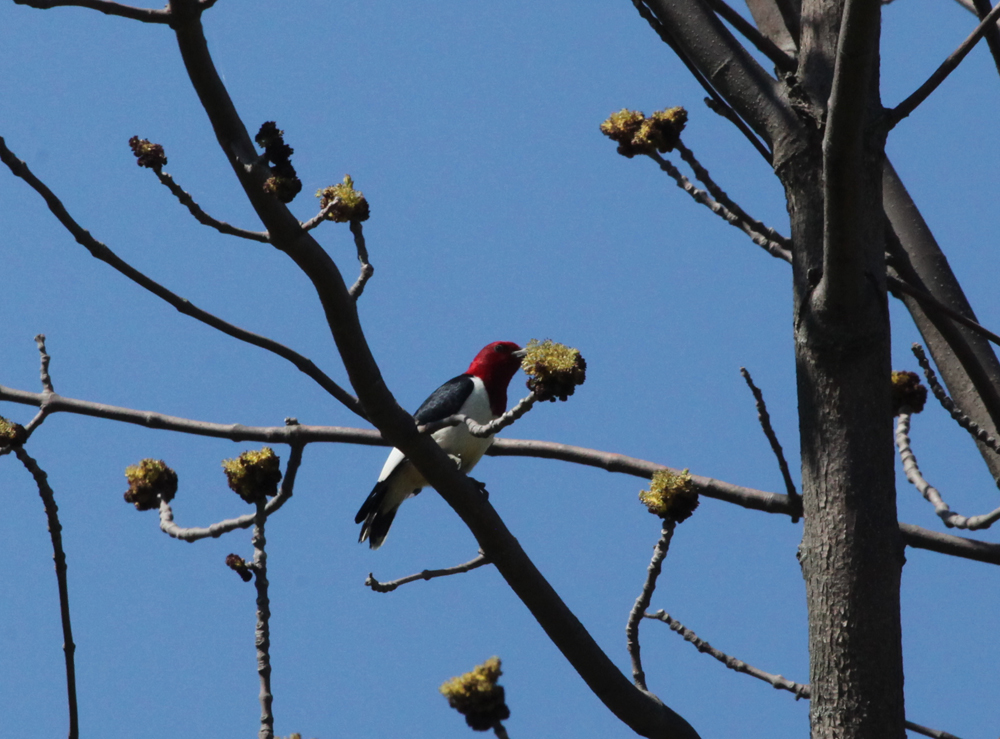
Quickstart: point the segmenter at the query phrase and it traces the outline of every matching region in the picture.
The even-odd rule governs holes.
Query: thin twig
[[[433,570],[427,570],[388,582],[381,582],[374,578],[373,573],[369,573],[364,584],[375,592],[384,593],[390,592],[402,585],[421,580],[427,580],[464,573],[491,563],[481,550],[477,557],[463,564],[448,568]]]
[[[783,454],[783,450],[770,422],[770,417],[761,391],[756,387],[748,370],[741,367],[740,371],[755,398],[759,421],[777,459],[790,501],[797,503],[801,511],[801,500],[790,474],[789,467]],[[799,519],[799,515],[792,516],[792,522],[796,523]]]
[[[959,408],[946,392],[939,382],[927,358],[921,345],[914,343],[911,348],[925,374],[928,383],[935,397],[939,402],[950,414],[959,426],[966,430],[977,440],[996,453],[1000,454],[1000,445],[997,440]]]
[[[312,218],[300,224],[303,230],[307,232],[317,227],[326,220],[328,215],[333,208],[340,204],[342,199],[335,197]]]
[[[669,626],[671,630],[677,633],[703,653],[707,653],[732,670],[751,676],[768,683],[777,689],[785,690],[794,694],[797,699],[811,699],[811,689],[809,685],[794,682],[783,677],[762,671],[713,647],[707,642],[698,637],[695,633],[671,617],[661,609],[654,614],[644,613],[645,618],[662,621]],[[907,720],[905,725],[907,729],[934,739],[960,739],[950,733],[928,728]]]
[[[213,228],[224,234],[231,235],[263,243],[270,243],[270,235],[266,232],[257,232],[240,228],[214,218],[206,213],[194,200],[192,196],[178,185],[169,173],[163,172],[160,167],[153,167],[154,171],[161,183],[168,188],[181,204],[185,206],[198,222]]]
[[[902,102],[886,113],[888,127],[892,128],[916,109],[958,66],[991,26],[996,24],[997,20],[1000,16],[1000,4],[999,2],[962,43],[921,86]]]
[[[72,635],[69,604],[66,558],[61,539],[61,526],[53,491],[47,480],[47,475],[20,445],[13,449],[16,455],[35,480],[46,513],[53,550],[53,557],[57,579],[64,644],[65,666],[69,715],[69,739],[75,739],[79,736],[74,654],[75,646]]]
[[[661,609],[652,614],[645,613],[643,617],[661,621],[669,626],[671,630],[677,633],[701,652],[710,655],[730,669],[751,676],[768,683],[777,689],[782,689],[794,694],[797,699],[810,697],[810,689],[808,685],[794,682],[783,677],[762,671],[713,647],[707,642],[700,638],[696,634]]]
[[[626,628],[627,650],[630,657],[634,684],[642,690],[647,690],[645,676],[641,662],[639,635],[639,624],[650,602],[675,529],[676,523],[672,518],[664,518],[660,537],[654,548],[654,552],[647,569],[647,576],[640,594],[637,598],[629,615]]]
[[[675,147],[681,157],[691,168],[697,179],[703,183],[710,194],[721,204],[727,208],[738,218],[747,224],[751,229],[772,241],[778,244],[789,252],[792,252],[792,241],[775,230],[749,215],[737,204],[730,198],[712,178],[707,170],[679,138]]]
[[[360,263],[360,274],[353,286],[349,289],[349,293],[355,301],[360,297],[368,281],[374,273],[374,267],[370,264],[361,221],[350,220],[350,229],[353,236],[356,247],[358,259]]]
[[[160,529],[169,536],[183,541],[192,542],[208,538],[217,538],[233,530],[248,528],[256,522],[256,513],[221,521],[204,528],[195,527],[183,528],[175,525],[172,508],[169,503],[161,499],[159,509]],[[282,507],[292,495],[296,474],[301,463],[304,444],[293,444],[282,483],[277,494],[265,504],[265,516],[270,516]]]
[[[519,401],[517,405],[487,424],[480,424],[473,419],[463,414],[456,414],[428,424],[418,426],[418,431],[425,434],[432,433],[444,428],[464,423],[468,426],[470,432],[474,437],[483,438],[491,436],[511,425],[529,411],[537,400],[537,396],[533,393]]]
[[[775,64],[778,69],[785,72],[795,72],[797,65],[797,61],[782,50],[741,15],[722,0],[708,0],[709,7],[730,24],[762,53]]]
[[[96,10],[105,14],[123,17],[148,23],[170,24],[173,15],[169,10],[140,8],[124,5],[106,0],[14,0],[15,4],[19,4],[41,9],[50,9],[56,7],[81,7]]]
[[[54,392],[53,384],[49,372],[49,367],[51,358],[47,353],[45,343],[46,338],[44,334],[39,334],[34,337],[40,356],[40,379],[44,390],[48,392]]]
[[[9,167],[14,175],[20,177],[44,199],[51,212],[74,237],[76,241],[87,249],[96,258],[106,263],[134,282],[166,302],[183,314],[188,315],[232,337],[274,353],[290,362],[353,412],[361,417],[366,418],[358,400],[343,389],[316,366],[312,361],[289,348],[273,340],[245,330],[227,322],[197,307],[140,272],[116,255],[108,246],[97,240],[71,217],[65,207],[52,191],[33,174],[25,163],[17,158],[7,147],[0,136],[0,160]]]
[[[269,651],[270,644],[269,627],[270,610],[268,592],[265,526],[268,514],[266,508],[266,499],[262,496],[256,503],[255,525],[252,540],[254,554],[252,567],[257,595],[257,621],[255,637],[260,688],[261,722],[258,739],[273,739],[273,730],[272,695],[270,682],[271,670]]]
[[[497,739],[509,739],[508,733],[506,729],[501,722],[498,721],[493,727],[494,733]]]
[[[909,284],[895,274],[889,273],[887,277],[887,286],[890,291],[897,290],[916,299],[926,307],[929,306],[939,311],[955,321],[983,336],[996,345],[1000,345],[1000,336],[940,301],[927,292]]]
[[[935,512],[949,528],[976,530],[989,528],[995,522],[1000,519],[1000,508],[986,514],[969,517],[962,516],[950,510],[949,506],[944,502],[938,490],[928,483],[919,469],[916,458],[912,451],[909,435],[911,412],[905,405],[900,411],[896,430],[896,441],[904,471],[909,482],[914,485],[924,498],[934,506]]]
[[[779,243],[770,239],[758,232],[747,222],[723,205],[714,199],[705,191],[697,187],[668,160],[654,152],[647,155],[658,164],[660,168],[672,178],[680,188],[690,195],[695,201],[705,206],[732,226],[737,228],[749,236],[753,242],[775,257],[790,263],[792,258],[791,253]]]

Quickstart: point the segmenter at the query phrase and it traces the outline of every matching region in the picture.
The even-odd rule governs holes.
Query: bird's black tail
[[[368,540],[371,549],[379,549],[387,535],[398,509],[398,504],[388,509],[384,509],[383,505],[389,488],[389,481],[385,480],[377,483],[356,515],[355,522],[363,524],[359,537],[359,543]]]

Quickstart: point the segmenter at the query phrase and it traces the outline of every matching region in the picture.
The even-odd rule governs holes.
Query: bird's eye
[[[495,351],[500,352],[504,352],[509,351],[508,347],[502,344],[495,347]]]

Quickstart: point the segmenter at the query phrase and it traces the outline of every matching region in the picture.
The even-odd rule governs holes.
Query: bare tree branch
[[[915,298],[922,304],[940,312],[959,323],[971,329],[993,343],[1000,346],[1000,335],[984,327],[977,322],[965,316],[938,300],[928,293],[909,284],[897,276],[890,273],[887,277],[887,284],[890,290],[900,292]]]
[[[794,694],[797,699],[809,699],[811,695],[810,685],[793,682],[780,675],[771,674],[752,666],[713,647],[692,631],[663,611],[659,610],[653,614],[645,613],[645,618],[661,621],[669,626],[671,630],[678,634],[700,651],[710,655],[730,669],[751,676],[768,683],[777,689],[785,690]],[[937,739],[959,739],[954,735],[922,726],[906,720],[906,728],[917,733]]]
[[[261,708],[259,739],[273,739],[274,735],[273,729],[274,719],[272,709],[273,698],[270,679],[272,671],[269,650],[270,646],[269,629],[270,610],[268,590],[265,526],[267,518],[266,499],[263,495],[256,501],[256,510],[252,540],[254,551],[253,564],[252,568],[257,596],[257,623],[255,633],[255,639],[260,687],[259,697]]]
[[[106,245],[94,238],[71,217],[62,203],[45,184],[34,175],[23,161],[19,160],[7,147],[0,136],[0,160],[9,167],[13,174],[21,178],[43,198],[53,214],[74,237],[76,241],[86,248],[94,257],[104,262],[137,284],[166,302],[180,312],[204,323],[232,337],[274,353],[290,362],[353,412],[364,418],[364,413],[357,399],[345,391],[317,367],[312,361],[279,343],[231,324],[193,305],[190,301],[177,295],[137,270],[119,257]]]
[[[162,184],[168,188],[181,204],[185,206],[198,222],[211,227],[226,235],[231,235],[263,243],[270,243],[270,236],[265,232],[256,232],[236,227],[214,218],[206,213],[194,200],[192,196],[181,188],[173,179],[171,175],[165,172],[159,166],[152,169]]]
[[[708,0],[709,6],[720,16],[755,46],[762,53],[775,64],[778,69],[784,72],[794,72],[797,65],[796,60],[787,54],[763,34],[740,14],[722,0]]]
[[[370,279],[374,272],[373,266],[369,263],[369,259],[364,236],[362,223],[353,219],[350,223],[350,229],[354,237],[358,259],[361,265],[358,279],[350,289],[349,293],[355,301],[360,297],[368,280]]]
[[[1000,72],[1000,31],[994,23],[991,27],[986,29],[984,36],[989,48],[998,72]],[[990,0],[972,0],[973,7],[973,11],[980,20],[986,19],[991,9]]]
[[[56,7],[81,7],[96,10],[104,14],[123,17],[148,23],[169,24],[172,18],[171,11],[140,8],[124,5],[108,0],[14,0],[15,3],[41,9],[50,9]]]
[[[52,381],[49,372],[49,367],[51,358],[47,353],[45,343],[45,334],[37,334],[34,339],[38,348],[40,356],[40,377],[42,385],[45,391],[50,392],[54,392]]]
[[[1000,455],[1000,445],[997,440],[959,408],[943,389],[938,380],[921,346],[915,343],[911,348],[921,367],[935,397],[943,407],[947,410],[958,425],[970,433],[975,439]]]
[[[465,423],[473,436],[480,438],[486,438],[513,424],[532,408],[538,397],[532,393],[522,399],[511,409],[487,424],[480,424],[473,419],[463,414],[456,414],[434,422],[422,425],[417,428],[421,434],[432,434],[441,429]]]
[[[66,558],[62,543],[61,534],[62,528],[58,516],[58,508],[55,501],[54,492],[48,483],[47,475],[21,446],[16,446],[14,453],[33,477],[44,505],[53,549],[53,557],[57,579],[60,605],[60,612],[64,642],[63,647],[64,651],[69,715],[68,739],[78,739],[79,733],[75,670],[75,644],[73,640],[69,606]]]
[[[326,220],[329,213],[342,202],[339,197],[335,197],[313,217],[307,221],[301,223],[302,229],[307,232],[317,227]]]
[[[797,699],[810,697],[810,691],[809,686],[789,680],[780,675],[771,674],[754,667],[717,649],[699,637],[692,631],[661,609],[652,614],[646,612],[643,617],[654,620],[658,620],[669,626],[671,630],[678,634],[701,652],[710,655],[730,669],[751,676],[768,683],[777,689],[782,689],[794,694]]]
[[[907,479],[914,485],[924,498],[934,506],[935,512],[949,528],[956,528],[974,530],[989,528],[993,523],[1000,519],[1000,508],[986,514],[969,517],[963,516],[951,511],[940,495],[939,491],[928,483],[919,469],[915,455],[912,451],[909,436],[911,411],[904,405],[897,420],[896,439],[900,457]]]
[[[772,151],[786,157],[799,147],[798,138],[804,124],[785,99],[782,88],[749,54],[702,0],[646,0],[645,4],[674,41],[674,48],[695,67],[715,92],[760,136],[768,143]],[[774,160],[775,169],[782,166],[781,160]]]
[[[782,448],[770,423],[770,417],[765,404],[762,393],[755,385],[748,370],[741,367],[740,371],[755,399],[759,421],[773,451],[776,456],[790,502],[801,507],[801,499],[792,480],[787,462],[784,456]],[[799,520],[799,516],[793,516],[791,522],[795,523]]]
[[[654,552],[647,570],[647,576],[640,594],[637,598],[630,612],[626,626],[627,650],[631,660],[633,679],[636,686],[643,690],[647,690],[645,674],[642,668],[639,635],[639,624],[650,602],[677,523],[672,518],[664,518],[660,537],[654,548]]]
[[[753,242],[775,257],[791,263],[791,253],[781,244],[768,238],[754,229],[750,224],[722,204],[711,198],[707,192],[698,188],[668,160],[654,152],[647,155],[658,164],[660,168],[672,178],[680,188],[690,195],[695,201],[705,206],[728,223],[747,234]]]
[[[676,148],[681,157],[691,168],[697,179],[703,183],[710,194],[720,203],[732,212],[736,217],[744,222],[754,231],[783,247],[786,251],[791,252],[793,246],[791,240],[748,214],[724,192],[712,178],[707,170],[695,156],[692,151],[685,146],[679,138],[675,148]]]
[[[952,397],[978,424],[995,436],[1000,425],[1000,363],[993,348],[981,334],[944,316],[941,312],[926,308],[923,302],[905,294],[902,298],[924,340]],[[976,320],[976,316],[945,256],[916,205],[889,161],[885,159],[883,167],[883,203],[891,229],[887,229],[887,247],[892,265],[908,285],[918,288],[968,319]],[[977,441],[980,454],[994,478],[1000,477],[1000,455]]]
[[[886,113],[888,127],[892,128],[909,115],[953,72],[982,37],[988,29],[996,27],[997,20],[1000,16],[1000,2],[981,21],[977,27],[920,87],[898,105]]]
[[[424,570],[418,573],[383,583],[374,578],[373,573],[369,573],[364,584],[378,594],[391,592],[402,585],[421,580],[428,580],[467,572],[491,563],[480,550],[478,556],[467,562],[453,567],[434,570]]]

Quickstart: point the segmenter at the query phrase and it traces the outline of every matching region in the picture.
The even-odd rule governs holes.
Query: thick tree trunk
[[[829,17],[835,3],[804,2],[803,16],[817,22],[803,25],[803,45],[812,40],[814,59],[803,49],[811,100],[830,100],[825,110],[813,108],[824,121],[815,128],[814,138],[788,159],[778,173],[786,187],[794,242],[794,321],[805,524],[799,555],[808,599],[812,739],[901,739],[905,737],[899,591],[903,552],[896,516],[890,386],[890,335],[884,272],[884,226],[881,179],[885,140],[873,123],[879,110],[877,88],[877,20],[852,40],[854,51],[835,35],[850,23]],[[865,69],[846,70],[845,59],[855,59],[866,42],[873,58]],[[836,74],[854,74],[853,86],[832,78]]]

